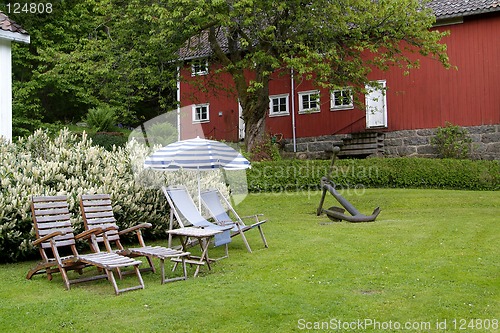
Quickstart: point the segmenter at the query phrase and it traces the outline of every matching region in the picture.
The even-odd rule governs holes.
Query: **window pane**
[[[286,112],[286,99],[285,97],[281,97],[280,99],[279,97],[279,108],[280,112]]]
[[[309,107],[309,95],[302,95],[302,105],[303,109],[308,109]]]
[[[332,107],[340,109],[346,109],[353,108],[353,105],[352,94],[351,90],[347,88],[348,89],[340,90],[336,90],[332,92]]]
[[[206,59],[199,59],[197,60],[193,60],[191,64],[192,70],[192,74],[195,75],[200,74],[204,74],[208,73],[207,63]]]
[[[279,112],[279,103],[278,99],[274,98],[276,99],[273,99],[273,112]]]
[[[272,98],[271,101],[271,113],[275,113],[279,111],[279,107],[278,102],[276,98]]]
[[[351,104],[351,102],[349,94],[346,92],[343,98],[343,104],[346,105],[346,106]]]
[[[337,106],[341,105],[342,103],[341,99],[342,97],[341,91],[335,91],[334,94],[334,105]]]
[[[288,107],[288,97],[286,96],[277,96],[273,97],[270,97],[270,114],[286,114],[289,112]]]
[[[208,120],[208,106],[198,106],[195,108],[194,115],[194,119],[195,121],[199,121]]]

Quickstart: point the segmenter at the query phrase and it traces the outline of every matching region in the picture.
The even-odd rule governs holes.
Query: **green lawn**
[[[383,210],[375,223],[333,223],[324,216],[316,217],[315,212],[320,196],[318,192],[252,194],[238,207],[243,215],[262,211],[270,221],[264,227],[270,248],[264,250],[257,231],[246,232],[255,253],[248,254],[239,236],[230,246],[230,258],[217,262],[212,271],[202,270],[200,277],[160,286],[158,274],[143,273],[146,289],[115,296],[110,284],[105,281],[91,282],[74,286],[66,292],[58,275],[50,282],[42,276],[35,276],[30,282],[23,277],[34,261],[0,266],[0,332],[52,331],[67,332],[276,332],[304,331],[402,332],[407,324],[410,332],[499,332],[500,308],[500,192],[386,189],[370,189],[345,194],[361,212],[370,213],[378,205]],[[325,207],[335,204],[333,197],[328,196]],[[212,249],[211,255],[222,254],[222,249]]]

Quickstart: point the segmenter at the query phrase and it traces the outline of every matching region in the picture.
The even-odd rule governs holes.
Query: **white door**
[[[367,93],[365,97],[366,113],[366,128],[387,127],[387,115],[386,94],[385,90],[386,86],[386,80],[379,81],[375,81],[379,84],[376,88],[366,84]]]
[[[245,122],[244,122],[242,113],[243,111],[241,106],[239,102],[238,104],[239,108],[239,122],[238,126],[239,132],[239,140],[241,141],[245,139]]]

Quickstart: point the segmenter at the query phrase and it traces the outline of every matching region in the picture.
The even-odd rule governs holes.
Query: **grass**
[[[200,277],[160,286],[158,274],[143,273],[147,289],[125,293],[116,298],[107,280],[76,285],[66,292],[58,275],[50,282],[42,276],[35,276],[30,282],[23,277],[34,262],[25,262],[0,266],[0,331],[11,332],[45,331],[76,332],[174,332],[270,332],[311,331],[400,332],[398,325],[413,325],[410,332],[499,332],[500,306],[500,263],[499,234],[500,198],[499,192],[385,189],[370,189],[359,193],[343,193],[361,212],[370,213],[378,205],[383,211],[375,223],[333,223],[324,216],[316,217],[315,212],[320,197],[319,192],[251,194],[238,208],[244,214],[263,212],[270,221],[264,226],[270,247],[264,250],[257,231],[246,232],[255,253],[248,254],[240,238],[235,238],[230,247],[230,257],[214,264],[212,271],[202,270]],[[222,254],[222,249],[210,249],[213,256]],[[329,195],[326,206],[336,204]],[[133,277],[126,277],[122,283],[130,283]]]

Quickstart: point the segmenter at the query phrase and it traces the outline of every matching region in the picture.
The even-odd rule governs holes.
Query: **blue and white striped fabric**
[[[145,159],[144,168],[151,168],[157,170],[169,170],[173,171],[183,168],[203,171],[221,168],[228,170],[242,170],[250,167],[250,162],[239,153],[231,147],[221,142],[198,138],[179,141],[168,145],[158,150]]]

